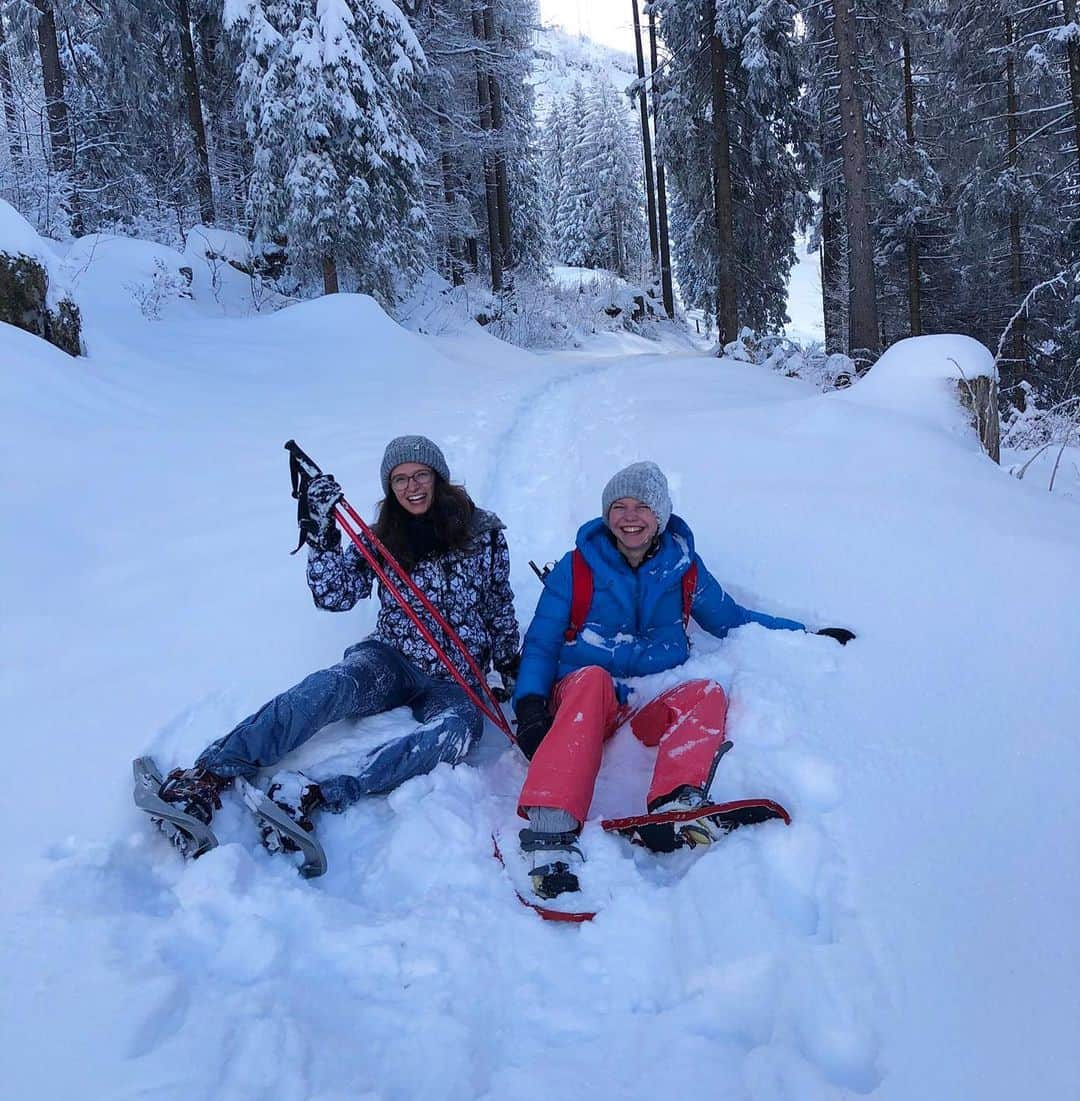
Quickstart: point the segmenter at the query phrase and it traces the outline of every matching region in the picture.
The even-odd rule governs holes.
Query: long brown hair
[[[476,507],[463,486],[448,482],[433,470],[434,479],[432,505],[426,513],[414,519],[430,519],[440,554],[463,547],[469,541],[472,518]],[[379,504],[379,511],[373,530],[375,534],[404,568],[410,572],[417,563],[418,559],[408,540],[408,521],[414,518],[405,510],[391,490]]]

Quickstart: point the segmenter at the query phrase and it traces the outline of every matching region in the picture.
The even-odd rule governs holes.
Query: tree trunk
[[[730,156],[726,79],[726,49],[715,28],[715,0],[705,0],[706,32],[709,36],[712,85],[712,162],[714,219],[718,260],[716,299],[716,311],[719,342],[722,346],[737,339],[739,334]]]
[[[15,103],[14,86],[8,53],[8,48],[2,11],[0,13],[0,97],[2,97],[5,125],[7,131],[9,150],[12,162],[13,172],[17,180],[21,178],[22,150],[19,135],[19,121]]]
[[[663,304],[668,317],[675,318],[674,306],[665,179],[663,160],[658,148],[656,160],[656,178],[658,217],[658,234],[660,257]],[[658,65],[655,14],[650,8],[649,15],[650,62],[651,74],[655,74]],[[654,127],[659,135],[659,95],[653,78],[652,93]]]
[[[37,31],[39,54],[41,62],[51,146],[53,171],[69,176],[70,182],[74,186],[74,154],[65,95],[63,73],[59,56],[57,31],[51,0],[33,0],[39,15]],[[81,233],[81,215],[77,192],[73,190],[71,198],[72,223],[76,233]]]
[[[1074,142],[1080,168],[1080,44],[1072,37],[1067,44],[1067,56],[1074,130]],[[1063,0],[1065,25],[1077,23],[1076,0]]]
[[[339,289],[338,276],[335,259],[331,254],[323,258],[322,265],[322,271],[324,283],[324,294],[328,295],[338,293]]]
[[[492,126],[489,84],[478,47],[475,60],[478,109],[480,126],[485,135],[483,157],[491,282],[493,292],[498,293],[502,291],[502,248],[500,236],[497,177],[493,158],[490,149],[488,136]],[[474,3],[471,10],[473,33],[478,44],[484,42],[483,18],[478,6]]]
[[[828,354],[843,353],[847,350],[845,325],[841,301],[844,293],[841,238],[842,228],[838,215],[838,198],[828,178],[828,166],[833,161],[834,144],[828,133],[826,98],[822,96],[819,109],[819,128],[822,156],[821,201],[821,277],[825,349]]]
[[[995,463],[1000,463],[1000,420],[998,402],[998,382],[982,375],[972,380],[962,380],[957,383],[957,391],[962,406],[969,412],[972,425],[976,431],[983,449]]]
[[[913,226],[908,237],[907,254],[910,336],[922,335],[919,237],[917,227]],[[914,152],[916,144],[914,120],[914,99],[911,58],[910,37],[905,34],[903,42],[904,90],[905,113],[907,145]]]
[[[855,22],[850,0],[833,0],[834,29],[839,75],[839,101],[841,124],[841,144],[845,185],[849,283],[849,348],[860,374],[868,369],[879,348],[879,336],[873,239],[871,234],[868,169],[864,113],[858,89]]]
[[[451,281],[454,286],[462,285],[464,281],[462,240],[453,232],[453,226],[448,218],[447,236]],[[444,147],[441,157],[441,167],[444,191],[444,199],[448,213],[451,217],[456,205],[456,195],[450,153]]]
[[[196,185],[202,222],[208,225],[214,224],[215,214],[210,173],[207,140],[192,35],[188,0],[175,0],[175,11],[179,32],[182,63],[183,84],[189,123],[191,128],[198,164],[196,172]]]
[[[498,144],[495,153],[496,193],[503,266],[507,268],[513,267],[512,238],[508,181],[504,143],[504,125],[501,92],[497,77],[489,71],[488,77],[492,127],[497,137]],[[484,4],[483,19],[484,40],[491,45],[496,39],[491,0]]]
[[[843,273],[842,225],[838,210],[839,197],[833,194],[833,188],[823,182],[821,199],[822,205],[821,275],[823,302],[823,318],[825,333],[825,349],[828,354],[846,353],[848,347],[844,320],[843,299],[845,292]]]
[[[1012,19],[1005,17],[1005,37],[1007,49],[1006,71],[1007,89],[1007,152],[1009,169],[1015,174],[1019,163],[1018,144],[1019,118],[1013,47],[1015,43],[1015,32]],[[1022,275],[1021,226],[1019,205],[1014,200],[1009,213],[1009,271],[1010,289],[1014,303],[1022,301],[1024,294]],[[1012,354],[1013,362],[1010,366],[1010,384],[1020,380],[1026,355],[1025,318],[1022,314],[1017,318],[1012,331]]]
[[[660,265],[655,190],[652,153],[652,145],[649,122],[647,94],[644,81],[645,71],[638,4],[638,0],[631,0],[632,7],[638,78],[640,83],[639,100],[639,111],[642,134],[644,173],[646,191],[651,262],[653,271],[657,271]]]

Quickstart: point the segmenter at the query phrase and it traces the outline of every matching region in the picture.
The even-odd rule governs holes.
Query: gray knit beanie
[[[672,513],[672,506],[667,479],[657,464],[649,461],[640,461],[632,464],[616,473],[605,486],[602,497],[603,519],[607,523],[609,510],[613,502],[625,497],[637,499],[647,505],[657,517],[659,531],[664,532]]]
[[[443,453],[435,443],[426,437],[419,435],[408,435],[392,439],[386,447],[380,469],[380,478],[384,491],[389,492],[390,488],[389,482],[392,470],[398,465],[411,462],[426,465],[436,472],[446,481],[450,481],[450,473]]]

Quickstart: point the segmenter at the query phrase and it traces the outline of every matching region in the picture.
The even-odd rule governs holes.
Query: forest
[[[637,36],[637,81],[621,90],[601,78],[577,86],[538,118],[531,81],[538,13],[531,0],[5,0],[0,5],[0,70],[5,138],[0,156],[0,194],[43,234],[58,240],[109,232],[176,243],[196,224],[236,231],[251,242],[260,277],[293,298],[347,290],[372,294],[391,312],[425,272],[437,271],[449,285],[482,284],[505,312],[556,263],[608,270],[644,289],[658,314],[700,309],[724,347],[747,329],[762,334],[782,332],[796,242],[808,235],[822,268],[825,351],[847,353],[861,373],[895,340],[949,331],[976,337],[996,355],[1005,406],[1075,408],[1080,390],[1080,33],[1074,1],[829,0],[627,0]]]

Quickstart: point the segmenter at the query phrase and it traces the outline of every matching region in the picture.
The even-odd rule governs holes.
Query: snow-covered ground
[[[796,244],[797,259],[789,275],[787,311],[790,320],[784,331],[785,335],[805,347],[816,343],[823,346],[825,341],[824,322],[822,311],[822,293],[820,271],[820,252],[808,253],[806,237],[800,237]]]
[[[4,602],[0,688],[7,735],[2,820],[8,844],[0,930],[0,1054],[10,1097],[338,1101],[510,1101],[541,1096],[645,1101],[704,1089],[734,1101],[812,1101],[867,1095],[890,1101],[1010,1101],[1018,1095],[1072,1097],[1080,1077],[1080,887],[1077,864],[1080,684],[1080,513],[1074,501],[1034,491],[985,460],[939,379],[941,360],[980,354],[967,343],[911,343],[850,390],[826,395],[761,368],[653,346],[626,333],[585,351],[536,357],[473,328],[434,337],[400,329],[369,299],[345,294],[241,319],[212,299],[163,300],[158,321],[143,316],[131,291],[178,255],[103,237],[55,259],[84,309],[89,359],[72,360],[31,336],[1,325]],[[732,693],[731,740],[712,794],[779,798],[794,820],[735,833],[710,851],[654,858],[588,826],[584,847],[609,899],[591,925],[547,925],[517,903],[491,851],[492,832],[509,831],[525,763],[492,728],[470,766],[438,771],[318,824],[332,867],[311,883],[259,847],[252,823],[230,795],[217,821],[222,847],[185,866],[130,803],[130,759],[150,751],[164,767],[188,762],[210,739],[371,629],[374,606],[335,616],[314,609],[304,582],[281,442],[294,436],[371,515],[385,440],[415,430],[441,442],[455,475],[508,525],[519,616],[527,623],[539,591],[527,560],[548,561],[567,549],[612,471],[635,458],[657,459],[711,569],[744,604],[817,624],[850,625],[860,637],[843,650],[828,639],[745,627],[722,643],[700,634],[684,675],[717,677]],[[650,757],[625,730],[610,743],[595,812],[640,811]],[[398,713],[328,730],[295,758],[318,776],[408,716]]]

